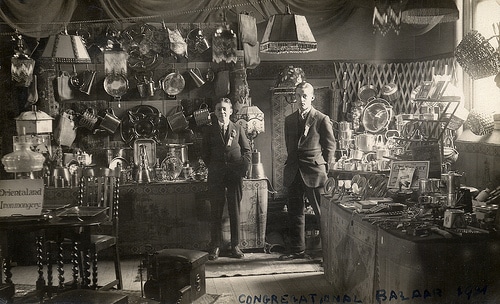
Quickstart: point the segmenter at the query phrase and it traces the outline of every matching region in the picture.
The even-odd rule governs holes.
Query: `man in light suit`
[[[285,118],[285,141],[287,152],[287,158],[284,169],[284,186],[288,188],[288,203],[290,246],[290,253],[280,256],[280,260],[288,260],[306,257],[305,250],[305,219],[304,210],[305,206],[304,193],[314,211],[317,222],[320,223],[320,194],[327,179],[328,166],[333,166],[336,143],[334,137],[332,123],[329,117],[315,109],[312,105],[314,98],[314,88],[310,83],[303,82],[296,85],[295,94],[299,109]]]
[[[214,260],[219,257],[222,238],[222,219],[224,206],[227,200],[230,223],[231,241],[231,256],[237,258],[243,258],[244,254],[238,246],[240,241],[239,231],[240,227],[240,205],[242,197],[242,179],[246,176],[251,160],[251,150],[248,138],[241,126],[230,121],[230,116],[233,112],[231,101],[227,98],[221,98],[215,106],[214,114],[218,119],[204,129],[202,148],[202,157],[208,168],[208,188],[211,205],[211,247],[209,253],[209,259]]]

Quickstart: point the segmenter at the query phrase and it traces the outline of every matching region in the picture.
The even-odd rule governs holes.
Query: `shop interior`
[[[334,1],[269,0],[203,1],[104,0],[34,1],[9,0],[0,2],[0,91],[3,99],[0,114],[0,266],[0,303],[25,303],[320,303],[400,303],[496,303],[500,298],[499,230],[500,168],[497,164],[500,152],[500,0],[442,0],[438,1],[372,0]],[[283,170],[287,155],[284,134],[285,117],[298,110],[294,88],[304,80],[315,86],[313,107],[330,117],[336,141],[335,163],[329,169],[321,200],[321,222],[316,222],[312,208],[306,208],[306,246],[309,259],[287,265],[275,263],[276,257],[288,250],[287,190],[283,185]],[[202,158],[203,129],[213,123],[215,105],[220,98],[230,98],[234,112],[230,119],[244,129],[252,147],[251,164],[243,183],[241,243],[246,258],[239,261],[224,256],[216,264],[206,257],[210,245],[207,167]],[[222,232],[225,247],[230,248],[229,217],[225,210]]]

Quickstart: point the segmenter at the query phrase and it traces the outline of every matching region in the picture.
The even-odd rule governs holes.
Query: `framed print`
[[[421,178],[428,178],[430,161],[393,161],[390,167],[390,171],[389,180],[387,186],[388,189],[399,189],[401,185],[401,189],[418,189],[418,180]]]

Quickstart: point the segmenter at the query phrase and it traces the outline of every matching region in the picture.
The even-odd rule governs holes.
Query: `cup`
[[[156,88],[155,86],[155,82],[152,80],[148,81],[145,84],[146,95],[150,96],[151,97],[155,95]]]
[[[353,131],[349,129],[350,130],[340,131],[339,132],[339,138],[342,139],[351,139],[353,135]]]
[[[346,121],[342,121],[338,123],[339,127],[339,131],[346,131],[351,130],[351,123]]]

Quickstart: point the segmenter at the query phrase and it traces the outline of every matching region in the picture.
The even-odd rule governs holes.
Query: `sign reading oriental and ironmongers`
[[[0,180],[0,217],[11,216],[30,216],[41,215],[43,206],[44,186],[42,179],[19,179],[17,180]]]

